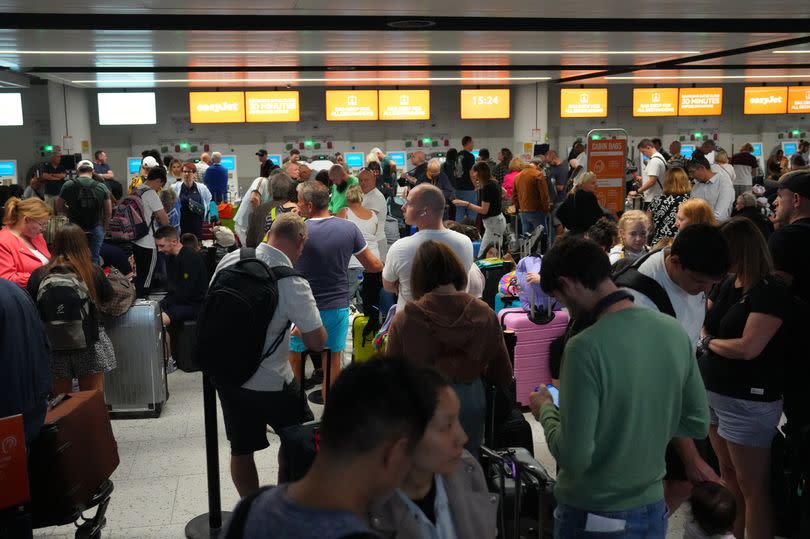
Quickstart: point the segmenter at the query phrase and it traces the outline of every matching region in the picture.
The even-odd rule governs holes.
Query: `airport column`
[[[48,95],[51,130],[51,140],[53,145],[62,147],[62,154],[81,153],[83,159],[93,159],[93,149],[91,137],[91,118],[89,102],[91,97],[95,100],[95,94],[85,89],[73,87],[49,81],[48,86]]]
[[[534,155],[533,146],[537,143],[547,143],[549,138],[548,129],[549,124],[548,119],[548,83],[536,83],[535,84],[519,85],[514,87],[513,96],[513,137],[514,141],[513,150],[517,156],[524,153]]]

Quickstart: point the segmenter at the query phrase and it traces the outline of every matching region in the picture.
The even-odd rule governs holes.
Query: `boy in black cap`
[[[268,178],[273,169],[276,168],[275,164],[268,158],[268,153],[266,149],[260,149],[254,154],[259,157],[260,165],[260,176],[264,178]]]

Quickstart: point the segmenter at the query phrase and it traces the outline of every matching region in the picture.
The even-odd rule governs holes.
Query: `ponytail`
[[[44,219],[51,216],[51,210],[43,201],[35,197],[23,200],[16,197],[11,197],[6,203],[4,207],[4,213],[3,224],[10,227],[15,225],[22,219],[28,217],[35,219]]]

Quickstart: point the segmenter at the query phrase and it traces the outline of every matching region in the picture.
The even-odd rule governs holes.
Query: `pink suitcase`
[[[549,367],[549,351],[552,341],[564,333],[568,323],[569,317],[567,311],[556,311],[554,318],[550,323],[543,325],[536,324],[531,321],[527,312],[520,308],[508,308],[501,310],[498,314],[502,328],[506,330],[513,330],[516,335],[516,340],[514,366],[514,375],[516,382],[516,400],[522,405],[528,405],[530,395],[535,387],[552,382]]]

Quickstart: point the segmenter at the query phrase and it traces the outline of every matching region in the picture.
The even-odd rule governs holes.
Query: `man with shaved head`
[[[357,178],[348,174],[343,166],[339,164],[335,164],[329,170],[329,178],[332,185],[329,206],[329,213],[335,215],[339,214],[343,209],[347,207],[346,194],[348,187],[359,183]]]
[[[376,213],[379,225],[376,237],[381,259],[385,259],[389,248],[384,226],[387,216],[387,204],[385,198],[376,185],[376,180],[377,176],[369,169],[363,169],[358,175],[359,184],[363,194],[362,206]]]
[[[386,290],[399,294],[397,310],[401,310],[412,296],[410,284],[412,261],[419,246],[427,240],[436,240],[445,243],[455,252],[464,268],[470,268],[473,262],[472,242],[467,236],[445,228],[442,221],[445,204],[445,196],[439,188],[427,183],[416,186],[409,192],[403,210],[406,224],[415,226],[419,229],[416,234],[396,241],[389,249],[383,271],[383,285]]]

